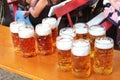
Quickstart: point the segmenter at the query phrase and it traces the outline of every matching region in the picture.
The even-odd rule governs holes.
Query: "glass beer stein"
[[[91,73],[91,65],[90,50],[90,44],[88,40],[82,39],[78,39],[80,40],[76,40],[73,42],[73,46],[71,50],[72,54],[72,72],[75,77],[82,78],[89,77]]]
[[[88,25],[85,23],[75,23],[73,27],[74,27],[76,34],[76,35],[75,39],[81,39],[79,38],[88,39],[89,38],[88,29]]]
[[[52,34],[53,46],[56,46],[56,38],[58,35],[58,27],[56,18],[50,17],[46,18],[45,17],[42,21],[42,23],[43,23],[47,24],[45,23],[49,24],[52,30]]]
[[[27,25],[25,26],[27,27],[20,27],[18,32],[19,36],[20,47],[23,54],[23,57],[31,57],[36,56],[35,42],[34,31],[34,30],[33,26]]]
[[[105,38],[97,38],[95,41],[95,46],[93,64],[93,68],[94,72],[101,74],[108,74],[112,73],[113,65],[113,48],[114,44],[113,39],[108,37],[103,37]]]
[[[106,31],[104,27],[100,25],[93,25],[89,27],[89,36],[91,48],[91,55],[90,53],[91,57],[92,59],[94,56],[94,43],[96,38],[101,37],[105,37],[106,35]]]
[[[51,26],[50,28],[49,24],[45,24],[44,23],[36,25],[35,31],[36,31],[37,45],[37,50],[38,54],[47,55],[52,54],[52,48],[53,50],[52,41],[52,35]]]
[[[15,52],[19,52],[20,50],[19,39],[18,32],[18,28],[21,27],[25,27],[25,23],[21,21],[13,21],[15,22],[11,22],[10,25],[10,30],[11,34],[14,47]]]
[[[76,33],[75,34],[75,29],[74,28],[66,27],[61,29],[60,30],[59,35],[67,35],[73,37],[73,39],[75,39]]]
[[[58,27],[56,18],[52,17],[46,17],[48,18],[44,18],[42,21],[42,23],[43,23],[47,24],[45,23],[49,24],[52,30],[52,41],[53,49],[53,53],[57,52],[56,51],[56,39],[58,35]]]
[[[65,37],[61,36],[58,36],[56,40],[56,44],[58,57],[58,68],[62,71],[70,71],[71,69],[71,51],[72,43],[72,39],[69,38],[64,36]]]

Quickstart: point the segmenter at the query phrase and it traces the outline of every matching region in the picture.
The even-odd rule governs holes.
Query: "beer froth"
[[[95,40],[95,46],[101,49],[108,49],[113,47],[113,42],[112,40],[112,44],[110,40],[104,39],[99,39],[99,38]]]
[[[42,23],[46,24],[44,23],[46,23],[50,25],[51,27],[52,28],[58,27],[57,26],[57,20],[55,18],[51,17],[47,18],[44,18],[42,21]]]
[[[21,21],[15,21],[11,23],[10,24],[10,31],[13,33],[18,33],[18,28],[22,26],[24,27],[25,25],[25,23]]]
[[[90,46],[89,41],[84,41],[81,39],[82,40],[78,40],[73,43],[73,46],[71,52],[72,50],[73,55],[78,56],[87,56],[90,52],[89,53],[90,49]]]
[[[102,27],[100,27],[96,25],[97,26],[94,26],[90,27],[89,33],[94,36],[100,36],[105,34],[106,32],[104,28]]]
[[[87,25],[83,23],[77,23],[73,26],[75,27],[76,33],[80,34],[84,34],[88,32],[88,28],[86,27]]]
[[[34,30],[30,28],[25,28],[22,30],[20,30],[19,35],[20,38],[29,38],[34,36]]]
[[[36,27],[36,33],[40,36],[45,36],[51,33],[51,29],[49,25],[50,24],[46,24],[42,23],[44,24],[38,24]]]
[[[69,35],[73,37],[75,37],[76,33],[75,35],[75,30],[72,28],[66,27],[68,28],[62,28],[60,31],[60,35]]]
[[[58,49],[60,49],[60,50],[70,50],[72,46],[72,42],[71,39],[66,39],[66,38],[63,39],[63,38],[59,38],[61,40],[57,41],[56,45]],[[58,39],[58,38],[57,38]]]

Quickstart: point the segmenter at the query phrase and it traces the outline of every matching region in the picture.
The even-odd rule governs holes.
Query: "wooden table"
[[[71,72],[62,72],[57,69],[57,58],[56,54],[55,54],[48,56],[43,56],[39,55],[35,57],[31,58],[23,58],[21,54],[19,53],[15,53],[13,49],[13,45],[12,43],[11,36],[9,28],[10,27],[0,26],[0,68],[16,73],[26,77],[30,78],[34,80],[68,80],[66,79],[71,80],[120,80],[120,51],[116,51],[115,49],[114,54],[114,66],[113,73],[110,75],[99,75],[94,73],[93,72],[89,78],[81,79],[75,78],[72,74]]]

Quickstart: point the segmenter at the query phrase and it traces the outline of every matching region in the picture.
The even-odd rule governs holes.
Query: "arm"
[[[31,0],[30,5],[30,7],[34,7],[36,4],[38,0]]]
[[[46,0],[39,0],[36,5],[35,7],[30,7],[29,11],[34,18],[38,17],[39,15],[48,3],[48,1]]]

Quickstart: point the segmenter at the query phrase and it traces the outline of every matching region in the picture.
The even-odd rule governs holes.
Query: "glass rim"
[[[95,41],[95,47],[103,48],[108,49],[113,47],[114,45],[114,40],[110,37],[98,37],[100,38],[96,38]],[[109,42],[108,43],[108,41],[109,41]]]

